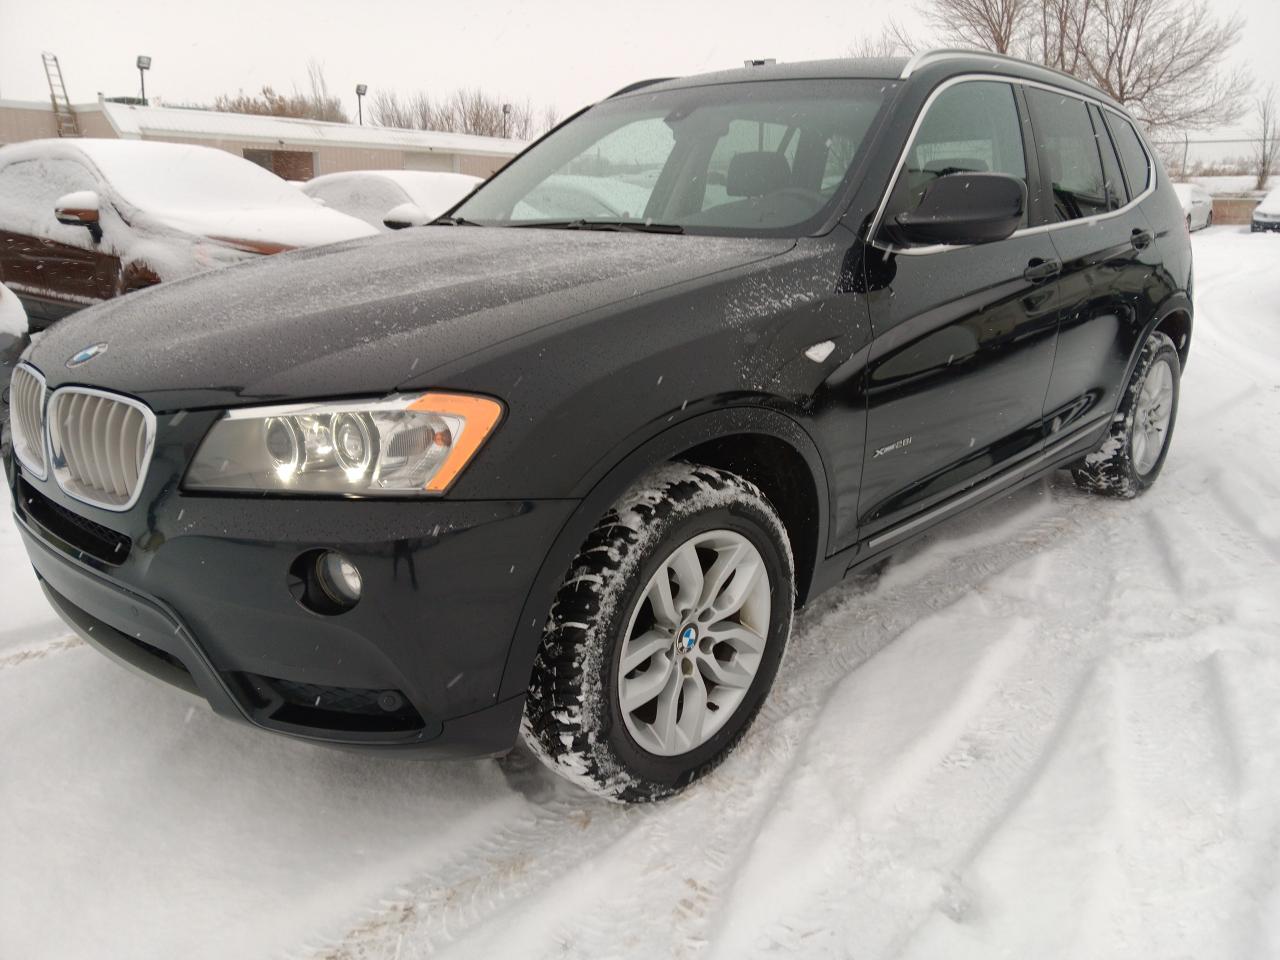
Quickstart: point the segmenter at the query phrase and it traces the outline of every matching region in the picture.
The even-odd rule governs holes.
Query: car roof
[[[1064,73],[1012,57],[981,51],[953,49],[928,49],[911,57],[847,58],[781,63],[769,63],[684,77],[639,82],[615,93],[614,97],[719,84],[806,79],[874,79],[906,81],[919,74],[931,85],[953,76],[974,73],[1002,75],[1044,83],[1100,101],[1123,113],[1127,113],[1122,106],[1101,90]]]

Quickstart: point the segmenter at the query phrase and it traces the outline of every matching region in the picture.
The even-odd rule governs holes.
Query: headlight
[[[494,429],[502,415],[502,404],[488,397],[429,392],[422,395],[395,396],[380,400],[238,409],[227,412],[205,437],[188,471],[183,486],[195,490],[249,491],[331,495],[394,496],[444,493]]]

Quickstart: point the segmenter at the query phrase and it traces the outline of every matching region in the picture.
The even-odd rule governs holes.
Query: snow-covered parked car
[[[1213,221],[1213,204],[1212,197],[1204,187],[1193,183],[1173,183],[1172,187],[1182,207],[1189,230],[1193,231],[1211,226]]]
[[[317,177],[301,186],[302,192],[332,209],[353,216],[383,232],[407,226],[425,225],[450,209],[483,181],[477,177],[456,173],[398,170],[338,172]]]
[[[28,329],[28,319],[21,303],[16,295],[0,283],[0,394],[6,393],[12,372],[22,351],[29,342]],[[7,403],[0,403],[0,420],[4,420],[8,408]]]
[[[598,176],[559,173],[550,176],[533,188],[514,210],[512,219],[523,220],[558,219],[568,216],[599,218],[633,219],[641,216],[653,189],[615,176]]]
[[[1271,231],[1280,231],[1280,187],[1271,191],[1253,211],[1251,222],[1251,228],[1252,232]]]
[[[205,147],[145,141],[81,139],[32,141],[0,148],[0,280],[21,298],[35,330],[74,310],[130,291],[260,255],[370,235],[376,232],[361,221],[315,204],[273,173],[228,152]]]

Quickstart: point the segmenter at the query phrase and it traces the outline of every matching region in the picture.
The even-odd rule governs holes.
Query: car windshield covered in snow
[[[893,85],[883,80],[771,80],[637,92],[609,99],[561,127],[508,166],[454,213],[458,218],[485,225],[530,226],[589,226],[596,223],[713,234],[804,235],[828,210],[859,159],[869,130]]]

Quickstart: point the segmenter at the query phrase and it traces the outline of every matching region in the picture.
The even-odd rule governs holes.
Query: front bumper
[[[1251,228],[1253,232],[1280,232],[1280,220],[1275,220],[1265,221],[1254,219],[1251,223]]]
[[[548,549],[574,507],[573,501],[375,501],[189,496],[178,489],[181,465],[206,424],[195,414],[157,450],[138,505],[126,513],[113,513],[76,502],[50,481],[27,477],[8,455],[5,464],[15,520],[35,570],[53,607],[78,634],[113,658],[200,695],[220,714],[276,732],[326,743],[448,756],[479,756],[509,750],[517,733],[524,696],[499,701],[503,672],[524,603]],[[300,553],[321,548],[339,549],[357,564],[365,587],[357,607],[338,616],[323,616],[302,608],[289,590],[289,567]]]

